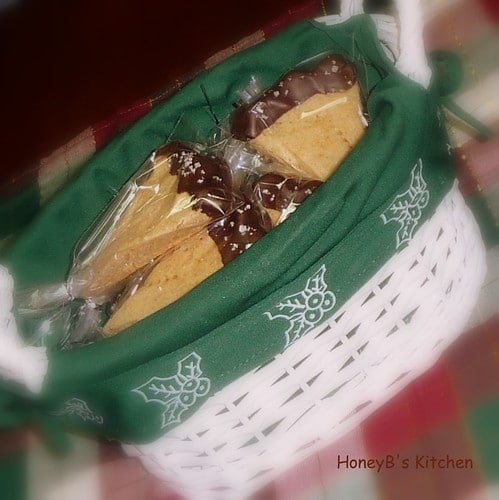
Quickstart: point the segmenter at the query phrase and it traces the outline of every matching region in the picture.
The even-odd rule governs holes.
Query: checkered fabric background
[[[349,434],[286,473],[258,496],[259,500],[474,500],[499,499],[499,247],[490,244],[488,277],[468,331],[449,349],[436,365]],[[181,500],[168,487],[146,473],[135,459],[125,457],[117,444],[73,435],[74,451],[67,457],[53,456],[33,429],[20,429],[0,435],[0,498],[40,500]],[[499,101],[496,96],[499,80],[497,61],[499,45],[499,5],[496,0],[425,0],[427,49],[451,49],[463,57],[466,73],[465,85],[454,98],[464,109],[496,131],[499,127]],[[296,20],[320,13],[318,2],[308,1],[301,9],[284,13],[282,17],[206,61],[203,65],[151,98],[138,102],[102,123],[90,127],[53,154],[10,189],[14,200],[21,192],[32,201],[25,221],[84,165],[86,160],[118,133],[169,96],[196,74],[236,52],[259,42]],[[461,190],[471,200],[478,200],[488,217],[488,227],[496,230],[499,219],[499,138],[479,141],[463,126],[450,118]]]

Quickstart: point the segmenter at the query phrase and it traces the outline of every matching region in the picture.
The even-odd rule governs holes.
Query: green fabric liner
[[[234,56],[193,80],[164,104],[160,105],[91,159],[77,178],[55,196],[10,248],[3,259],[20,287],[64,280],[76,242],[117,191],[154,149],[161,145],[181,116],[192,122],[192,129],[208,139],[214,128],[204,92],[218,118],[229,114],[240,90],[254,73],[266,87],[302,61],[322,52],[338,52],[356,63],[372,122],[366,134],[331,179],[319,188],[291,217],[239,257],[175,303],[112,338],[68,351],[51,351],[49,370],[41,396],[29,399],[12,388],[0,403],[0,423],[10,411],[25,412],[27,418],[65,412],[60,418],[69,425],[123,440],[141,442],[152,440],[192,414],[204,400],[240,376],[266,362],[286,347],[287,320],[270,320],[267,314],[288,296],[301,292],[321,269],[325,282],[337,300],[333,309],[321,312],[321,322],[333,315],[398,249],[396,241],[400,226],[398,221],[384,222],[382,218],[397,196],[411,188],[411,176],[420,159],[429,199],[415,216],[417,230],[433,213],[454,182],[447,137],[442,123],[437,119],[439,95],[435,87],[427,91],[398,72],[385,55],[378,42],[375,28],[369,16],[358,16],[338,26],[325,26],[313,21],[300,22],[270,40]],[[208,394],[192,393],[183,407],[177,390],[164,399],[148,402],[135,390],[156,376],[177,384],[182,360],[194,353],[201,359],[193,378],[210,379]],[[85,419],[80,412],[70,414],[65,404],[76,399],[88,405]]]
[[[485,476],[487,482],[492,483],[499,480],[499,429],[498,425],[499,405],[499,399],[495,398],[471,410],[467,415],[466,419],[468,424],[470,436],[475,448],[477,457],[479,457],[480,463],[475,465]]]
[[[20,452],[14,453],[5,458],[0,459],[0,498],[7,500],[28,500],[28,493],[27,489],[28,485],[26,457],[26,452]]]
[[[12,195],[5,198],[0,201],[0,240],[16,232],[21,228],[28,224],[38,212],[40,205],[40,196],[38,186],[33,183]]]

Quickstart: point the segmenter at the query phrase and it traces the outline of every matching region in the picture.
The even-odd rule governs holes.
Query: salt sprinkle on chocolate
[[[297,105],[302,103],[314,95],[320,93],[324,94],[329,93],[346,91],[356,84],[357,78],[355,66],[337,53],[326,58],[310,71],[292,71],[288,73],[275,85],[270,88],[255,102],[245,104],[236,109],[232,116],[231,131],[235,138],[244,141],[255,138],[264,130],[272,125],[282,115]]]

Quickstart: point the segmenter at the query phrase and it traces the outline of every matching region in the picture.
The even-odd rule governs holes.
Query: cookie
[[[282,175],[274,173],[269,173],[258,178],[253,187],[253,195],[265,209],[272,220],[273,226],[277,226],[293,213],[299,205],[319,187],[322,183],[321,181],[286,177]]]
[[[236,139],[249,141],[258,153],[274,164],[274,170],[286,176],[302,177],[324,181],[335,171],[343,160],[355,146],[364,134],[366,123],[362,110],[361,97],[355,67],[338,54],[329,56],[311,71],[292,71],[284,76],[278,83],[269,89],[255,102],[242,106],[235,111],[232,120],[231,130]]]
[[[214,216],[202,211],[199,206],[199,197],[208,189],[231,189],[231,176],[227,165],[221,160],[200,154],[183,143],[171,143],[155,152],[152,162],[152,167],[133,182],[136,188],[128,191],[110,214],[103,217],[115,219],[109,231],[98,243],[94,251],[71,277],[72,291],[77,296],[91,298],[97,303],[103,303],[111,299],[124,285],[127,279],[138,270],[183,241],[191,237],[213,220]]]
[[[205,193],[198,201],[198,209],[213,216],[220,211],[225,211],[225,215],[214,220],[206,227],[201,229],[194,235],[185,239],[167,252],[151,265],[147,273],[132,281],[120,300],[115,304],[113,313],[103,329],[104,335],[113,335],[132,325],[138,321],[173,303],[231,261],[248,249],[270,229],[270,222],[255,203],[246,197],[227,190],[214,189]]]
[[[104,326],[103,331],[105,335],[113,335],[132,325],[177,300],[212,274],[223,267],[221,255],[216,244],[206,231],[202,231],[188,238],[180,244],[163,255],[138,287],[134,283],[132,288],[125,294],[126,298],[117,305],[115,311]]]

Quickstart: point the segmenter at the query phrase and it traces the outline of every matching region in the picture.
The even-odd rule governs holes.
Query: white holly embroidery
[[[92,421],[98,424],[103,424],[103,417],[95,414],[89,407],[86,401],[76,398],[72,398],[64,403],[61,409],[54,413],[54,415],[59,416],[64,416],[62,415],[70,416],[74,415],[80,417],[84,421]]]
[[[325,313],[333,309],[336,303],[336,298],[333,292],[329,290],[324,278],[326,268],[323,264],[320,269],[308,280],[305,288],[298,293],[287,296],[283,301],[276,305],[273,309],[276,313],[270,311],[265,313],[270,320],[281,318],[288,320],[290,324],[289,328],[285,331],[286,339],[286,348],[295,342],[300,338],[322,322]]]
[[[206,377],[202,377],[202,371],[200,367],[201,357],[193,352],[178,362],[178,370],[176,375],[163,378],[157,377],[153,377],[142,385],[132,390],[140,395],[145,399],[146,403],[157,403],[165,407],[163,415],[162,428],[171,424],[180,422],[182,414],[189,408],[195,404],[198,399],[208,394],[211,384],[210,380]]]
[[[411,240],[415,229],[422,215],[422,211],[428,204],[430,196],[427,184],[422,175],[423,164],[421,158],[412,169],[410,187],[404,192],[396,196],[391,204],[381,215],[384,224],[394,221],[398,222],[400,227],[397,233],[396,244],[396,248]]]

